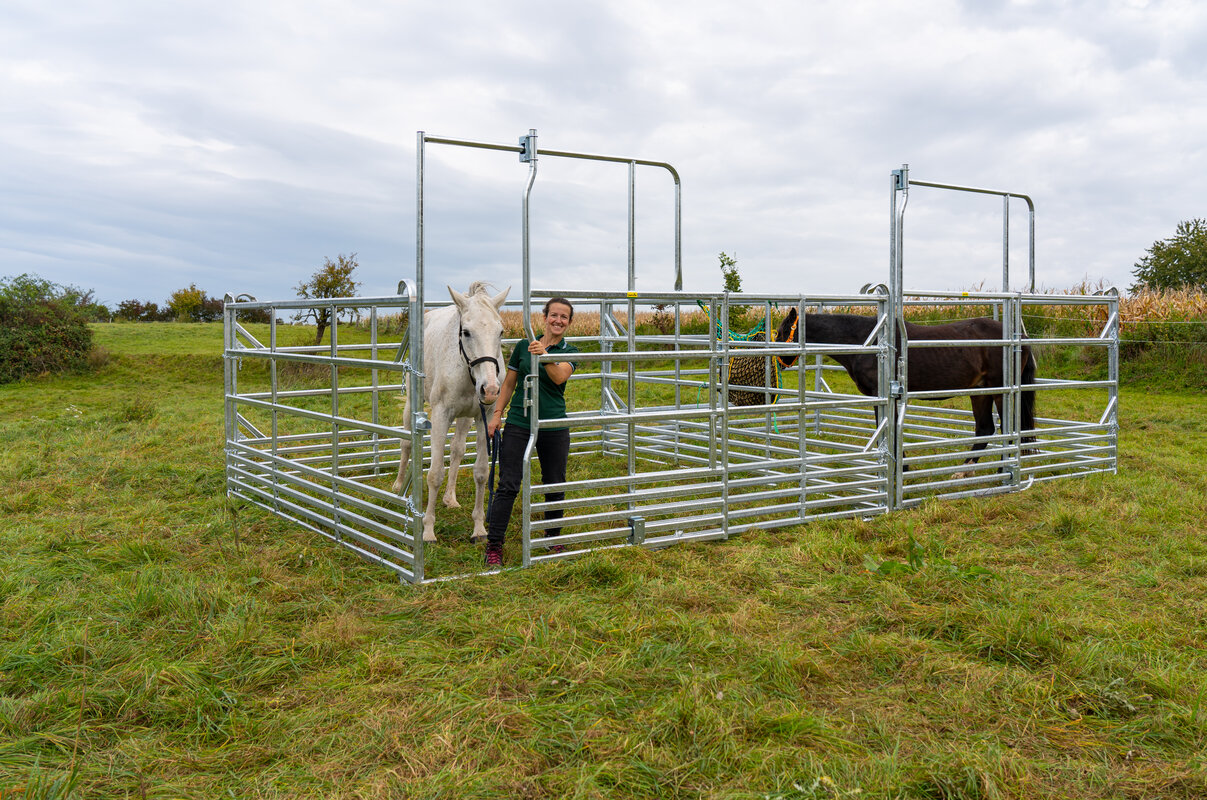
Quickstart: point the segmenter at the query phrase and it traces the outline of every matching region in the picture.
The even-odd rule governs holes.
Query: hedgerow
[[[86,367],[92,345],[92,332],[88,326],[86,309],[91,306],[91,292],[83,292],[73,287],[63,287],[30,274],[0,279],[0,383],[9,383],[30,375],[73,371]]]

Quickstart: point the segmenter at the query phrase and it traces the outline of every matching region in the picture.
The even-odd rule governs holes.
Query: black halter
[[[469,355],[465,350],[463,340],[464,328],[459,323],[459,331],[458,340],[460,352],[467,366],[467,369],[471,383],[475,382],[472,369],[479,364],[489,362],[494,364],[496,369],[496,375],[498,378],[500,371],[500,367],[498,359],[492,356],[485,356],[475,359],[471,359]]]

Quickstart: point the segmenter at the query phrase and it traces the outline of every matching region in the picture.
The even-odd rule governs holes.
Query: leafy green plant
[[[998,578],[997,574],[990,570],[980,566],[962,567],[942,556],[934,544],[929,550],[921,545],[911,533],[908,538],[906,562],[889,559],[877,561],[869,555],[864,556],[864,566],[868,571],[881,576],[903,575],[915,575],[927,570],[936,574],[948,576],[965,581]]]
[[[0,280],[0,383],[7,383],[29,375],[65,372],[87,368],[92,342],[92,333],[88,326],[88,315],[79,305],[80,298],[91,295],[72,287],[63,287],[30,274]]]

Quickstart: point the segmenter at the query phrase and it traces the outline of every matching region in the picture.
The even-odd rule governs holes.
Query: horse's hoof
[[[433,543],[437,541],[437,537],[435,536],[434,532],[429,532],[425,531],[423,537],[424,543]]]
[[[401,481],[396,481],[392,486],[392,492],[396,494],[402,494],[403,482]]]
[[[952,477],[956,480],[960,480],[972,477],[974,477],[974,472],[965,471],[963,472],[955,473]]]
[[[442,499],[445,507],[450,508],[457,509],[462,507],[455,497],[451,498],[446,497]]]
[[[475,530],[471,537],[471,541],[476,543],[486,539],[487,533],[484,528],[482,531]]]

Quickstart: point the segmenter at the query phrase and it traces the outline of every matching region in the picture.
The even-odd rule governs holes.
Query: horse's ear
[[[451,287],[446,285],[452,299],[460,311],[464,311],[467,305],[467,298],[462,294],[458,292]]]
[[[509,286],[498,295],[491,300],[491,301],[497,309],[501,309],[506,300],[511,287]]]
[[[777,329],[774,337],[776,342],[784,342],[790,334],[798,315],[796,307],[792,306],[789,310],[785,318],[780,324]]]

